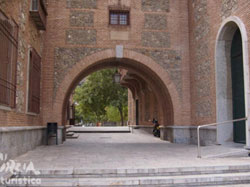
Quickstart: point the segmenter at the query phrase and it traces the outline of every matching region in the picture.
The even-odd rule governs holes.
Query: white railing
[[[201,154],[200,139],[200,129],[206,127],[212,126],[216,126],[221,124],[225,124],[235,122],[243,121],[247,120],[247,117],[243,118],[227,121],[221,122],[208,124],[204,125],[201,125],[197,127],[197,146],[198,150],[197,150],[198,152],[197,157],[200,158],[201,158]]]

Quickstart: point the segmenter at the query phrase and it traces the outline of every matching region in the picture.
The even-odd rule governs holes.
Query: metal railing
[[[232,120],[222,122],[214,123],[203,125],[198,126],[197,129],[197,149],[198,147],[197,151],[198,151],[197,157],[200,158],[201,158],[201,154],[200,139],[200,129],[204,127],[215,126],[228,123],[243,121],[247,120],[247,117],[243,118]]]
[[[0,76],[0,104],[5,105],[9,107],[14,108],[15,106],[16,89],[16,85],[4,79],[3,80]],[[0,66],[1,68],[1,64]]]

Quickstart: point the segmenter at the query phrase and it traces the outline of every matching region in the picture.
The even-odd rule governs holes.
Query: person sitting
[[[159,125],[158,120],[155,120],[153,117],[153,121],[152,121],[154,125],[153,134],[155,137],[160,137],[160,123]]]

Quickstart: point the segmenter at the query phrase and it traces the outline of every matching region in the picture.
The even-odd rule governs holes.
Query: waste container
[[[58,145],[58,124],[55,122],[48,122],[47,125],[47,146],[49,143],[49,138],[51,137],[55,137],[56,139],[56,145]]]

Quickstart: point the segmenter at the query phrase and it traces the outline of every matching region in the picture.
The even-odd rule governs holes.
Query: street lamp
[[[113,78],[115,83],[118,84],[120,84],[121,76],[121,75],[117,70],[116,73],[115,73]]]

